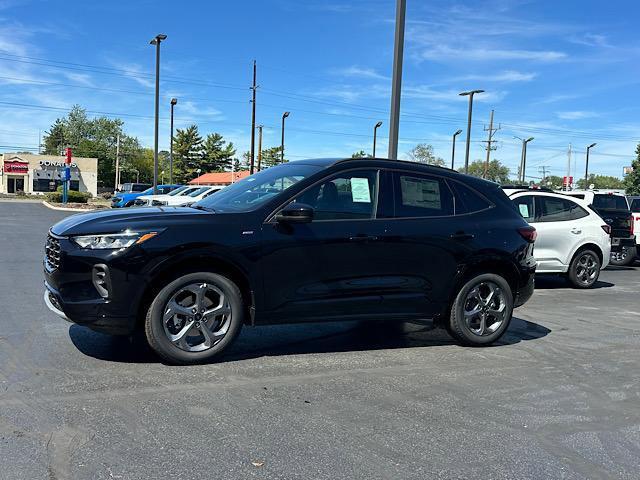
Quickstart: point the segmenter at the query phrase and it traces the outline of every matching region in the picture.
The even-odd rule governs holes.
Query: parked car
[[[565,275],[576,288],[591,288],[597,281],[601,270],[607,266],[610,260],[611,244],[611,228],[583,201],[560,194],[542,190],[504,188],[522,216],[529,224],[535,227],[538,234],[535,244],[534,256],[537,262],[537,273],[557,273]]]
[[[167,204],[166,201],[172,197],[187,195],[197,190],[198,186],[183,185],[167,194],[157,194],[159,195],[147,194],[137,197],[134,203],[135,206],[162,206]]]
[[[636,232],[640,232],[640,196],[627,196],[627,200],[630,206],[630,208],[633,218],[634,233]],[[640,254],[640,235],[635,234],[636,242],[636,259]]]
[[[122,191],[116,194],[112,199],[111,208],[121,208],[133,206],[137,198],[143,195],[153,194],[153,187],[151,186],[141,191],[132,191],[126,192]],[[179,185],[157,185],[157,191],[161,194],[166,194],[176,189]],[[127,185],[143,185],[141,184],[124,184]]]
[[[223,189],[225,186],[201,186],[194,191],[185,195],[172,197],[167,201],[166,205],[171,206],[190,206],[195,203]]]
[[[614,192],[600,192],[596,190],[594,191],[574,191],[566,192],[567,195],[582,199],[612,228],[612,242],[611,265],[627,265],[633,262],[636,256],[636,239],[634,233],[634,221],[625,196]]]
[[[479,346],[496,342],[508,328],[513,308],[525,303],[533,293],[535,266],[533,251],[536,230],[527,224],[497,184],[442,168],[401,161],[367,159],[319,160],[287,162],[247,177],[189,207],[168,207],[96,212],[70,216],[50,228],[44,261],[45,301],[51,310],[71,321],[108,334],[129,334],[142,327],[150,346],[168,362],[182,364],[205,362],[227,349],[244,325],[347,320],[402,320],[433,318],[437,325],[443,325],[461,344]]]

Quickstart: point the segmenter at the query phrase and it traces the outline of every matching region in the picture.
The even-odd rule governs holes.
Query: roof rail
[[[508,189],[529,190],[540,191],[556,193],[554,190],[547,187],[532,185],[501,185],[502,190],[503,189]]]

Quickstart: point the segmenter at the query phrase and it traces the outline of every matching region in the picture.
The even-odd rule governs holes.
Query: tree
[[[593,184],[595,189],[624,189],[624,181],[617,177],[600,175],[590,174],[587,182],[585,186],[584,178],[578,180],[577,185],[579,189],[588,189],[591,184]]]
[[[196,171],[201,165],[203,157],[203,137],[199,134],[197,125],[193,124],[185,129],[177,129],[173,142],[174,164],[174,178],[181,183],[185,183],[196,177]]]
[[[563,177],[553,175],[549,175],[544,179],[540,182],[542,186],[554,189],[561,189],[563,186]]]
[[[202,145],[202,160],[201,167],[203,171],[211,172],[212,171],[222,171],[231,170],[232,160],[236,152],[232,142],[227,143],[220,134],[216,133],[208,134]]]
[[[427,144],[419,144],[407,153],[411,161],[426,164],[440,166],[446,165],[443,159],[434,155],[432,146]]]
[[[632,163],[632,171],[626,174],[624,180],[624,185],[627,195],[640,195],[640,144],[637,145],[636,152],[636,159]]]
[[[496,159],[490,161],[487,172],[486,179],[502,184],[510,182],[509,181],[510,170],[498,160]],[[477,160],[469,163],[468,174],[470,175],[483,178],[484,174],[485,166],[485,161],[481,160]],[[459,171],[463,172],[464,168],[459,169]]]
[[[371,158],[371,155],[367,154],[364,150],[359,150],[361,151],[354,152],[351,156],[351,158]]]
[[[266,168],[277,165],[281,163],[287,162],[286,158],[283,160],[281,160],[281,154],[282,150],[281,145],[277,147],[272,147],[262,151],[262,168]]]

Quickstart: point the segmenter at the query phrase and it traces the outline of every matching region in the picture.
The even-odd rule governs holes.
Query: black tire
[[[239,333],[245,320],[246,310],[239,288],[229,279],[221,275],[209,272],[199,272],[184,275],[166,285],[155,297],[148,310],[145,321],[145,334],[150,347],[162,358],[170,364],[184,365],[205,363],[218,356],[231,345]],[[198,284],[217,289],[223,293],[230,310],[227,325],[225,317],[220,321],[213,317],[209,320],[202,319],[201,323],[206,326],[206,321],[213,322],[225,322],[226,332],[221,340],[217,340],[213,345],[201,351],[187,351],[173,343],[168,336],[163,317],[169,301],[173,299],[187,288]],[[184,320],[184,327],[190,320],[194,326],[200,327],[200,322],[196,322],[197,317],[189,317],[179,314]],[[199,333],[205,341],[202,331],[199,327],[194,333]],[[184,335],[185,339],[193,337]],[[189,304],[187,309],[192,308]]]
[[[637,254],[637,247],[622,247],[621,251],[616,253],[612,252],[610,259],[610,264],[616,266],[626,266],[631,264],[635,261]]]
[[[513,306],[513,294],[507,281],[500,275],[490,273],[478,275],[470,279],[461,287],[452,304],[447,329],[452,336],[461,344],[471,346],[486,346],[498,340],[507,329],[512,318]],[[503,305],[503,316],[500,324],[495,321],[491,324],[491,328],[496,327],[488,333],[477,334],[470,324],[475,320],[467,322],[465,312],[473,298],[468,297],[477,286],[482,290],[483,285],[491,284],[499,289],[501,296],[500,304]]]
[[[597,253],[592,250],[586,249],[577,252],[572,260],[567,273],[567,277],[572,285],[577,288],[584,289],[592,288],[597,281],[599,277],[601,266],[601,262]],[[585,269],[589,270],[585,273]]]

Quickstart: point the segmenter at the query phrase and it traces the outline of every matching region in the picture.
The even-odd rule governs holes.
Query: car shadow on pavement
[[[224,355],[212,363],[236,361],[269,356],[277,356],[358,351],[366,351],[451,345],[458,345],[444,329],[434,328],[432,322],[373,322],[338,322],[265,326],[256,328],[245,327],[236,341]],[[69,331],[70,338],[78,350],[86,355],[107,361],[133,363],[152,363],[161,361],[150,349],[142,339],[133,340],[121,337],[114,337],[94,332],[84,327],[73,325]],[[489,348],[515,344],[524,341],[540,339],[552,331],[536,323],[513,317],[509,328],[503,337]]]
[[[547,274],[549,275],[541,274],[537,274],[535,281],[535,289],[556,289],[565,288],[572,289],[574,288],[567,279],[559,275]],[[598,280],[590,289],[610,288],[615,286],[615,284],[608,282]]]

